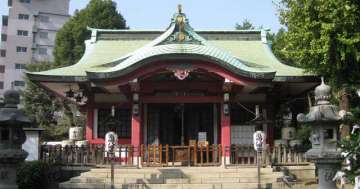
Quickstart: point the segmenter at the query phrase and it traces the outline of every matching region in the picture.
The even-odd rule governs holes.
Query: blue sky
[[[245,19],[249,19],[256,27],[261,25],[265,28],[269,28],[273,31],[277,31],[281,27],[275,6],[272,0],[114,0],[117,4],[118,9],[125,18],[131,29],[164,29],[168,26],[171,16],[176,10],[177,4],[183,4],[183,10],[187,15],[193,28],[198,29],[204,29],[225,30],[234,29],[236,22],[240,23]],[[75,9],[83,9],[90,0],[71,0],[70,11],[72,15]],[[0,9],[0,15],[6,15],[8,11],[7,4],[7,0],[1,0]]]

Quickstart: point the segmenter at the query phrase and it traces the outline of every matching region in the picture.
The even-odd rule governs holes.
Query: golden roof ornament
[[[181,14],[182,12],[182,5],[180,4],[178,4],[178,13]]]
[[[184,15],[183,17],[182,12],[182,6],[180,3],[178,6],[178,14],[179,14],[176,19],[176,23],[177,23],[179,29],[178,40],[180,41],[184,41],[185,39],[186,38],[184,33],[183,33],[185,21]]]

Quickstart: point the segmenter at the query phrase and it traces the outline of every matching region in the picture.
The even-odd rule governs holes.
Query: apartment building
[[[9,15],[3,15],[2,18],[1,41],[0,52],[0,96],[2,96],[4,92],[12,87],[19,89],[23,88],[25,86],[24,75],[26,64],[37,62],[53,62],[53,52],[56,33],[69,18],[69,0],[8,0]]]

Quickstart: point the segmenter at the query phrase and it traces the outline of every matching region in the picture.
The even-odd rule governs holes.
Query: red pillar
[[[224,105],[222,102],[221,107],[221,144],[223,148],[223,152],[224,156],[229,157],[230,155],[230,151],[225,151],[226,146],[227,147],[230,147],[231,143],[231,137],[230,118],[230,114],[226,115],[224,113]]]
[[[134,156],[138,156],[139,154],[139,150],[136,150],[136,148],[140,148],[141,142],[141,118],[139,114],[137,115],[136,116],[133,112],[132,114],[131,131],[131,145],[135,148],[134,155]]]
[[[88,108],[87,111],[87,119],[86,132],[85,136],[86,140],[90,141],[90,143],[93,139],[93,135],[94,119],[94,110],[92,108]]]

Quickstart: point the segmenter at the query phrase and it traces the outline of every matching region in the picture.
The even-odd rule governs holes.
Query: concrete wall
[[[25,64],[42,61],[51,62],[53,61],[53,51],[56,33],[69,18],[69,0],[31,0],[31,3],[20,3],[19,0],[13,0],[12,7],[9,8],[8,26],[3,26],[1,32],[7,35],[7,41],[1,42],[0,49],[6,49],[6,57],[0,57],[0,65],[5,65],[5,73],[0,73],[0,82],[4,82],[4,88],[0,90],[0,97],[8,89],[10,89],[14,81],[24,81],[24,69],[15,69],[15,64]],[[28,31],[28,36],[18,36],[18,30],[23,30]],[[23,20],[19,19],[19,14],[25,14],[29,15],[29,20]],[[18,46],[27,48],[27,52],[17,52],[16,49]],[[46,38],[40,38],[40,33],[42,32],[47,33],[48,37]],[[45,54],[40,54],[38,49],[47,49]],[[22,87],[14,87],[17,88],[22,89]]]

